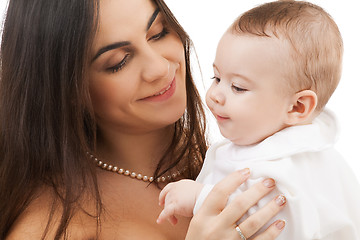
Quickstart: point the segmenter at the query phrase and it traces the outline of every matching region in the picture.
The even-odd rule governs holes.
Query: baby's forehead
[[[251,34],[240,34],[229,31],[223,35],[218,46],[215,64],[220,66],[220,70],[231,72],[236,72],[238,71],[244,73],[252,80],[252,76],[257,76],[253,78],[259,82],[259,78],[267,79],[270,78],[279,79],[275,81],[281,83],[281,79],[286,78],[294,69],[291,64],[293,60],[291,52],[292,51],[289,43],[282,38],[278,38],[275,36],[259,36]]]
[[[277,58],[287,58],[292,55],[293,47],[291,41],[282,34],[275,34],[271,32],[266,36],[262,35],[258,35],[250,33],[240,33],[229,30],[225,32],[220,41],[219,44],[230,44],[233,46],[243,47],[243,45],[258,45],[262,50],[261,46],[265,46],[269,48],[275,49],[278,51]]]

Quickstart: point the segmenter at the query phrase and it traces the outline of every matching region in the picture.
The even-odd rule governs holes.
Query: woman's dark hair
[[[155,177],[159,176],[177,165],[181,161],[187,160],[186,161],[188,171],[184,177],[192,179],[195,179],[201,168],[207,147],[207,143],[205,139],[206,120],[201,99],[193,80],[191,72],[190,57],[190,51],[193,46],[189,37],[163,1],[164,0],[154,0],[160,9],[171,28],[175,30],[179,36],[182,42],[184,47],[186,66],[186,81],[187,103],[186,111],[180,119],[175,123],[173,139],[164,156],[159,162],[159,164],[155,173]],[[160,171],[163,165],[168,166]]]
[[[15,222],[34,199],[38,197],[43,189],[50,190],[53,196],[53,201],[49,203],[50,207],[49,220],[43,238],[49,230],[51,220],[56,208],[62,210],[60,223],[56,223],[57,228],[55,239],[67,238],[66,230],[71,219],[85,194],[90,194],[95,201],[96,217],[99,228],[102,205],[95,172],[95,164],[87,157],[86,152],[94,150],[96,141],[96,124],[91,104],[86,73],[90,63],[90,48],[96,32],[98,19],[98,0],[70,0],[66,1],[52,0],[10,0],[4,24],[0,56],[1,71],[0,82],[0,239],[4,239]],[[187,108],[183,116],[174,125],[174,136],[171,144],[158,165],[155,175],[159,176],[166,171],[177,166],[180,160],[186,162],[188,169],[184,177],[194,179],[197,175],[206,151],[205,130],[205,119],[202,104],[191,75],[189,58],[191,41],[162,0],[154,0],[170,25],[178,34],[184,45],[186,64]],[[200,164],[194,164],[196,159]]]

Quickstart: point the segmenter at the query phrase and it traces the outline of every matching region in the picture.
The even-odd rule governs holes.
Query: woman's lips
[[[176,88],[176,84],[175,77],[172,82],[169,85],[159,92],[152,96],[147,97],[140,100],[153,101],[155,102],[164,101],[172,97],[175,92]]]

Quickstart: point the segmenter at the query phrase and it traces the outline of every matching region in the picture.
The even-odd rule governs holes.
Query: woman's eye
[[[149,38],[149,40],[158,40],[166,36],[169,32],[169,31],[165,26],[162,31],[157,34],[156,34]]]
[[[236,92],[244,92],[248,90],[240,87],[238,87],[234,85],[232,85],[232,89]]]
[[[213,79],[215,83],[219,83],[220,82],[220,78],[213,76],[215,77],[210,78]]]
[[[117,64],[116,65],[109,68],[107,69],[113,73],[115,73],[121,70],[126,64],[130,56],[130,54],[126,54],[124,58]]]

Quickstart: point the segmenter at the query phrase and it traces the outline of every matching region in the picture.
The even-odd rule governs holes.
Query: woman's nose
[[[144,81],[151,82],[160,79],[166,78],[168,76],[169,72],[170,64],[168,60],[159,52],[154,49],[149,48],[143,53],[144,59],[143,57],[142,77]]]

